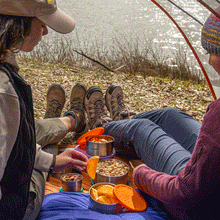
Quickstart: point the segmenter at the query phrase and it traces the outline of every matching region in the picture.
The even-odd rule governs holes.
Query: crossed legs
[[[141,113],[136,115],[130,120],[113,121],[105,125],[105,134],[112,135],[115,139],[115,148],[121,150],[121,151],[134,150],[139,158],[148,166],[158,171],[173,175],[176,175],[186,164],[191,156],[201,125],[194,118],[187,114],[174,108],[165,108]]]

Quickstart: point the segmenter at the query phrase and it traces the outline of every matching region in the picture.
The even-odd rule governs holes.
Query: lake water
[[[157,48],[161,48],[165,53],[172,55],[180,48],[187,52],[187,58],[191,63],[192,61],[199,70],[200,68],[194,56],[182,35],[178,29],[163,11],[157,7],[154,3],[149,0],[90,0],[71,1],[56,0],[59,7],[73,17],[77,23],[75,30],[69,34],[71,38],[76,39],[76,49],[82,49],[96,46],[100,50],[107,50],[114,46],[114,40],[119,38],[122,44],[126,44],[130,41],[134,42],[138,40],[140,47],[144,49],[146,42],[150,42]],[[201,31],[202,25],[181,11],[167,0],[160,0],[159,3],[167,10],[180,26],[192,44],[199,56],[205,68],[209,72],[209,76],[213,84],[219,80],[217,74],[207,64],[208,58],[201,46],[200,41]],[[203,24],[211,12],[195,0],[173,0],[176,4],[189,13]],[[217,7],[219,4],[214,0],[206,0],[205,2],[213,8]],[[53,32],[53,37],[62,37],[62,35]]]

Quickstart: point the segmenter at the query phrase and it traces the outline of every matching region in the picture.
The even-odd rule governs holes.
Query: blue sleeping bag
[[[90,204],[89,193],[67,192],[62,192],[49,194],[45,196],[42,206],[41,210],[38,217],[39,220],[83,220],[147,220],[158,220],[171,219],[166,212],[164,208],[160,202],[146,194],[138,190],[137,190],[145,199],[147,203],[147,207],[146,211],[142,212],[130,212],[124,208],[120,214],[104,214],[94,211],[90,210]]]

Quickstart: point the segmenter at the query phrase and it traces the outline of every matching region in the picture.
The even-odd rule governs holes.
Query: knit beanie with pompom
[[[220,18],[217,17],[213,14],[211,14],[206,21],[202,29],[201,40],[202,47],[208,52],[213,53],[217,55],[220,55]],[[215,11],[220,15],[220,7],[218,7]]]

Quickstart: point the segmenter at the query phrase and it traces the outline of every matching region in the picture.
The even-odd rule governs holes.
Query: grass
[[[48,87],[53,83],[60,83],[66,91],[67,101],[68,102],[72,86],[78,82],[84,83],[87,88],[94,85],[98,86],[105,92],[109,85],[114,84],[118,84],[123,88],[125,101],[131,109],[137,112],[167,107],[176,107],[194,116],[200,121],[205,112],[208,103],[209,103],[213,100],[209,89],[206,83],[202,84],[191,81],[184,81],[177,79],[164,78],[157,76],[149,76],[144,79],[141,75],[135,74],[135,75],[119,72],[115,73],[104,70],[94,70],[90,68],[81,67],[77,65],[71,65],[55,63],[54,64],[36,60],[19,58],[18,61],[20,68],[20,75],[32,86],[35,112],[35,116],[38,118],[43,116],[45,112],[46,102],[46,95]],[[200,109],[202,105],[202,111]]]
[[[76,43],[69,39],[56,40],[57,43],[52,46],[50,43],[43,41],[33,52],[26,54],[22,54],[18,57],[18,61],[20,68],[20,75],[31,85],[33,96],[35,118],[43,118],[46,110],[46,94],[49,86],[53,83],[58,83],[62,85],[66,92],[66,103],[64,107],[63,112],[67,110],[71,90],[74,84],[79,82],[84,84],[88,88],[95,85],[100,87],[105,95],[106,89],[112,84],[117,84],[121,86],[123,90],[125,103],[131,111],[140,112],[169,107],[175,107],[191,115],[201,123],[208,104],[212,102],[213,98],[207,84],[191,66],[187,62],[186,56],[179,52],[175,54],[175,59],[170,59],[166,54],[165,56],[159,48],[153,48],[150,46],[142,50],[138,43],[134,43],[127,42],[126,46],[122,45],[118,40],[115,45],[111,50],[100,49],[94,45],[93,47],[86,48],[82,51],[74,46]],[[64,139],[64,143],[75,143],[76,137],[70,132]],[[107,70],[105,66],[113,70],[111,71]]]
[[[151,40],[144,44],[146,48],[140,47],[139,40],[118,39],[114,39],[114,46],[110,50],[104,47],[103,46],[100,50],[97,43],[89,46],[84,43],[84,49],[82,50],[77,48],[78,42],[74,42],[74,40],[67,37],[53,40],[57,43],[50,43],[46,41],[42,41],[31,53],[27,54],[21,53],[22,58],[28,58],[40,61],[54,63],[60,63],[70,65],[75,65],[93,68],[102,70],[105,69],[115,72],[121,72],[133,75],[137,74],[141,75],[145,78],[149,76],[157,76],[165,78],[185,80],[186,81],[191,80],[197,83],[204,83],[203,74],[194,68],[193,65],[188,63],[186,54],[182,48],[179,48],[172,58],[164,54],[160,47],[156,48],[155,46],[153,49]]]
[[[62,114],[67,110],[72,87],[79,82],[84,84],[88,88],[94,85],[99,86],[105,95],[105,90],[112,84],[116,84],[122,87],[124,95],[124,101],[131,111],[138,113],[151,110],[169,107],[175,107],[193,116],[197,120],[201,122],[208,106],[213,100],[212,96],[207,84],[198,83],[191,80],[185,81],[177,79],[164,78],[157,76],[146,76],[145,78],[139,74],[124,73],[117,71],[116,73],[98,68],[96,69],[78,65],[59,63],[53,63],[19,57],[18,62],[20,69],[19,74],[31,85],[33,97],[35,118],[43,118],[46,110],[46,96],[48,88],[52,83],[60,83],[66,92],[66,102]],[[62,142],[64,144],[76,144],[76,137],[74,132],[69,132]]]

